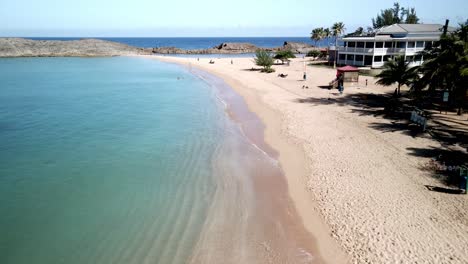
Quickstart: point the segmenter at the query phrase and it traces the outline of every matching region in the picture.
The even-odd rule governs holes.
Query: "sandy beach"
[[[293,59],[290,66],[282,65],[273,66],[277,72],[269,74],[249,70],[254,66],[253,58],[235,58],[232,65],[229,58],[215,59],[212,65],[206,57],[201,59],[163,56],[148,56],[159,60],[182,64],[190,68],[195,67],[220,77],[244,98],[248,106],[265,124],[265,141],[279,153],[278,159],[286,177],[289,194],[307,230],[315,237],[320,254],[326,263],[467,263],[468,241],[468,196],[429,191],[426,186],[440,186],[440,182],[432,177],[423,168],[431,159],[418,154],[423,151],[442,148],[442,144],[427,136],[413,137],[400,130],[391,129],[394,121],[374,115],[368,105],[352,103],[356,96],[365,101],[370,94],[379,94],[391,91],[396,87],[376,87],[374,78],[361,76],[359,84],[345,86],[344,96],[320,86],[326,86],[335,76],[336,72],[332,69],[316,66],[307,68],[307,80],[303,82],[304,58]],[[288,74],[286,78],[277,77],[279,73]]]

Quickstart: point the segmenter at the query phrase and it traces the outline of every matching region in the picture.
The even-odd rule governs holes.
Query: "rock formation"
[[[133,55],[144,54],[151,54],[151,50],[149,49],[138,48],[115,42],[96,39],[87,39],[67,41],[49,40],[34,40],[19,38],[0,38],[0,57],[85,57],[108,56]]]

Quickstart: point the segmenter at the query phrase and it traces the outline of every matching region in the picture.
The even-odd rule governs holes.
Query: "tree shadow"
[[[387,133],[400,132],[407,136],[416,137],[420,136],[421,137],[426,135],[421,129],[419,126],[403,121],[391,121],[390,123],[386,123],[386,122],[379,123],[375,122],[370,124],[369,127],[380,131],[384,133]]]
[[[427,158],[431,158],[430,162],[426,164],[421,165],[422,170],[430,172],[431,176],[447,186],[452,186],[459,187],[462,180],[460,176],[458,168],[461,166],[466,165],[468,160],[468,154],[464,151],[460,150],[456,150],[444,148],[433,148],[406,148],[410,151],[409,155]]]
[[[435,139],[441,143],[443,147],[426,149],[420,148],[409,148],[410,155],[435,159],[438,161],[422,166],[421,169],[429,171],[431,176],[437,179],[442,183],[448,186],[459,186],[461,181],[458,171],[449,168],[463,165],[468,163],[468,123],[458,120],[452,117],[442,116],[433,112],[424,112],[429,120],[428,126],[426,131],[422,131],[421,127],[410,122],[411,113],[414,109],[414,100],[405,97],[395,98],[392,93],[382,94],[361,93],[340,95],[336,92],[327,97],[309,97],[296,99],[295,102],[305,104],[309,104],[313,106],[322,105],[351,106],[351,113],[363,116],[369,116],[380,117],[374,123],[370,123],[369,127],[384,133],[401,133],[404,135],[412,137],[423,137]],[[323,89],[328,86],[318,86]],[[450,122],[443,122],[450,118]],[[457,147],[447,147],[457,145]],[[433,189],[436,191],[442,189]]]
[[[250,71],[248,72],[256,71],[260,71],[263,69],[259,68],[257,68],[251,67],[253,68],[246,69],[242,69],[242,71]]]
[[[441,187],[428,185],[424,185],[427,189],[431,191],[444,193],[449,194],[465,194],[464,190],[460,189],[454,189]]]
[[[392,123],[388,124],[382,123],[373,123],[369,127],[385,132],[394,132],[400,129],[409,136],[413,137],[426,135],[419,126],[410,124],[409,120],[414,109],[415,101],[406,97],[395,98],[392,93],[381,94],[363,93],[347,94],[341,95],[338,93],[330,93],[330,97],[312,97],[295,99],[299,103],[305,103],[313,105],[329,105],[333,104],[339,106],[351,106],[351,112],[363,116],[369,115],[391,121]],[[429,123],[427,132],[433,137],[444,144],[452,145],[458,144],[466,148],[468,147],[468,123],[462,122],[446,116],[432,116],[430,111],[425,113],[429,119]],[[329,86],[324,85],[318,87],[327,90]]]

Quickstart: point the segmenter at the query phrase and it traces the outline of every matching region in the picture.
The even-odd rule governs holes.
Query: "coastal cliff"
[[[96,39],[85,39],[68,41],[52,40],[33,40],[21,38],[0,38],[0,57],[91,57],[110,56],[133,55],[151,54],[152,50],[134,47],[120,43]]]

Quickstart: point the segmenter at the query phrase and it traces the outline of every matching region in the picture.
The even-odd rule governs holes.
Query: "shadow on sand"
[[[443,193],[452,194],[465,194],[465,192],[463,190],[459,189],[455,189],[440,187],[428,185],[425,185],[426,188],[431,191]]]
[[[369,123],[369,127],[383,133],[401,132],[405,135],[413,137],[422,137],[433,138],[440,142],[443,146],[442,148],[425,149],[409,148],[410,155],[429,158],[433,158],[437,157],[437,162],[449,166],[456,166],[468,163],[468,155],[467,151],[453,150],[449,147],[456,144],[466,149],[468,148],[468,126],[462,122],[453,121],[450,117],[438,116],[433,118],[429,113],[430,125],[427,131],[423,132],[420,127],[410,123],[409,119],[414,108],[412,100],[404,97],[398,98],[394,98],[392,93],[382,94],[360,93],[339,95],[335,90],[331,90],[329,97],[311,97],[294,99],[296,103],[315,105],[326,105],[351,106],[351,112],[361,116],[368,115],[381,118],[382,122]],[[460,178],[456,176],[454,172],[432,170],[431,175],[435,178],[439,179],[442,183],[448,186],[455,186],[459,183]],[[442,191],[443,188],[437,187],[433,187],[432,191]],[[318,86],[322,89],[328,89],[329,86]],[[449,122],[442,122],[449,117]]]

